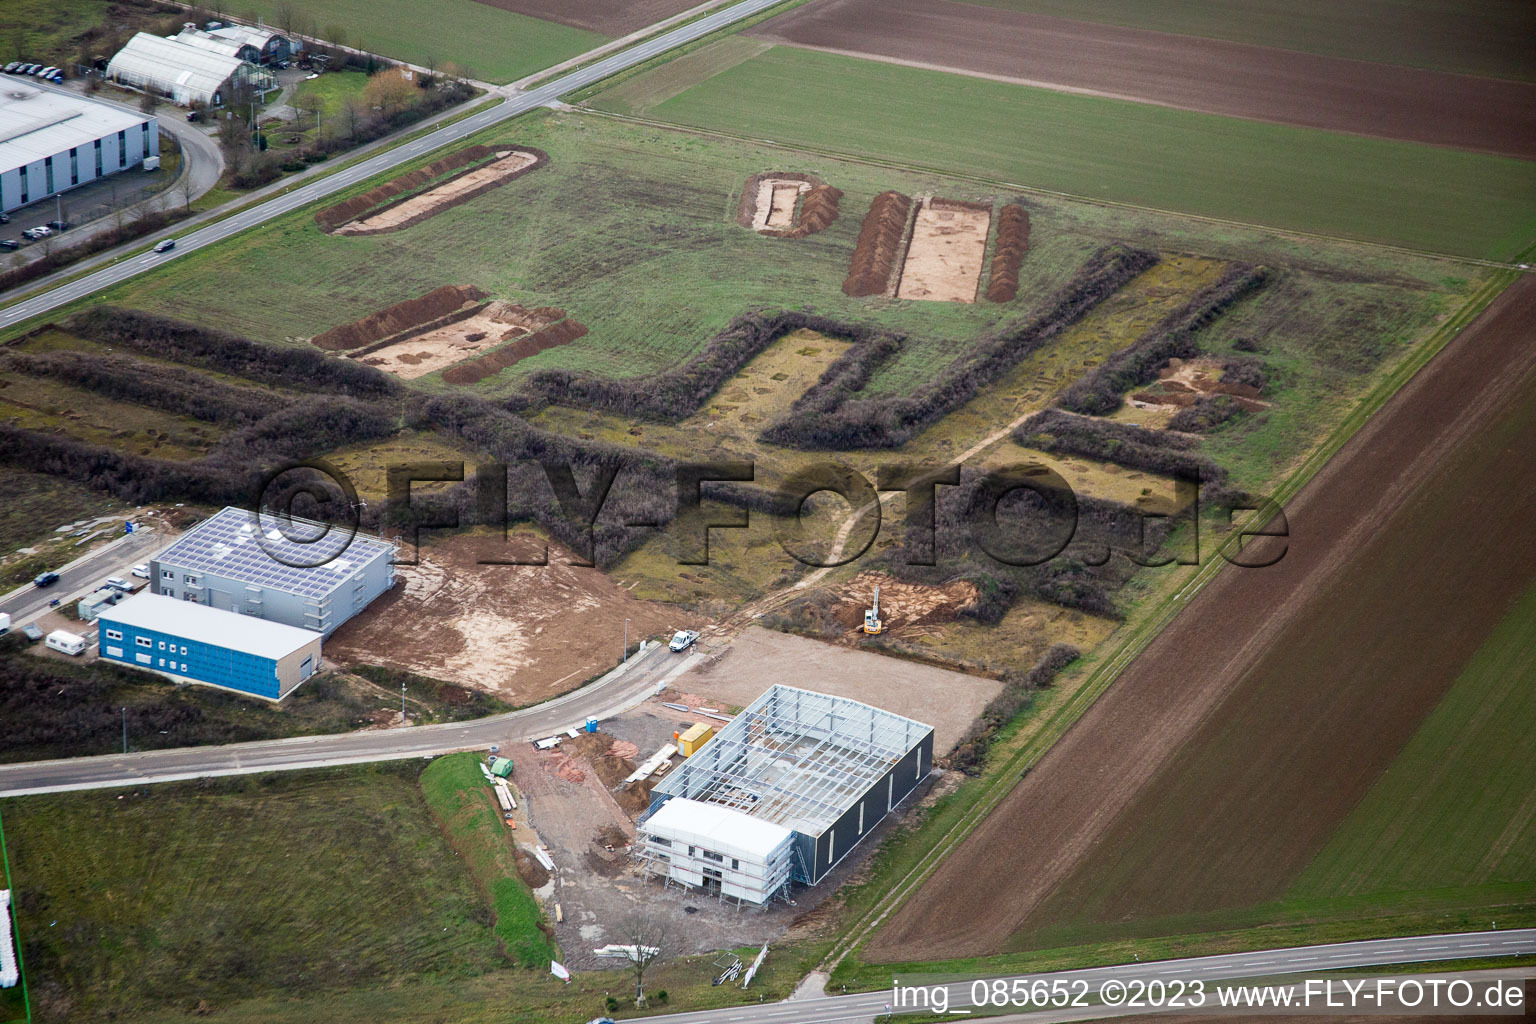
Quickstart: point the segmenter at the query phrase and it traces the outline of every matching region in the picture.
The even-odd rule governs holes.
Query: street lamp
[[[628,635],[630,619],[626,617],[625,622],[624,645],[623,661],[627,664],[628,656]]]
[[[405,703],[406,697],[406,684],[402,681],[401,688],[401,708],[402,726],[404,726],[406,721],[406,707]]]
[[[126,723],[126,709],[125,705],[122,709],[122,728],[123,750],[124,754],[128,753]]]

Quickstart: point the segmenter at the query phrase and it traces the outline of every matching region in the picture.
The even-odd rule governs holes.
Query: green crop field
[[[384,765],[167,784],[141,789],[26,797],[5,802],[6,828],[34,1010],[39,1021],[141,1019],[162,1012],[192,1013],[280,989],[293,997],[317,997],[330,990],[446,975],[471,977],[505,965],[472,876],[448,851],[416,782],[421,762],[393,762]]]
[[[1450,254],[1508,259],[1536,241],[1536,163],[1063,93],[777,46],[649,109],[652,118],[818,150],[967,174],[1101,199],[1279,228],[1379,242]]]
[[[1533,586],[1507,614],[1393,764],[1293,887],[1292,897],[1308,899],[1531,882],[1536,879],[1536,792],[1529,773],[1536,760],[1536,590]]]
[[[514,838],[502,822],[495,800],[479,769],[478,755],[467,752],[436,759],[422,774],[421,785],[429,807],[439,821],[454,850],[488,896],[496,919],[494,932],[513,961],[523,966],[544,968],[558,954],[551,939],[541,929],[545,918],[535,898],[518,876],[513,855]]]
[[[598,34],[499,9],[473,0],[434,0],[429,9],[408,0],[252,0],[239,8],[243,16],[260,15],[270,24],[282,24],[281,11],[291,9],[325,39],[419,65],[456,63],[472,77],[494,82],[510,82],[598,46],[607,40]]]
[[[974,3],[1060,17],[1358,59],[1526,81],[1536,80],[1536,66],[1528,43],[1536,29],[1536,10],[1521,0],[1357,0],[1224,0],[1220,4],[1195,0],[967,0]]]

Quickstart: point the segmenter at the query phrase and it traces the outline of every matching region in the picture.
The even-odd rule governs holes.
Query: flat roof
[[[679,797],[667,801],[644,821],[642,827],[646,832],[668,838],[690,839],[712,852],[765,859],[793,838],[790,830],[778,825],[720,805]]]
[[[36,87],[19,79],[0,79],[0,173],[8,172],[68,151],[77,146],[93,146],[94,140],[137,127],[153,119],[153,115],[133,112],[113,104]]]
[[[934,732],[929,725],[850,699],[779,684],[770,688],[654,788],[652,796],[681,797],[721,806],[808,835],[820,835],[861,799],[890,769]]]
[[[350,537],[350,530],[298,517],[290,519],[228,506],[179,538],[153,558],[187,570],[232,578],[280,592],[318,599],[334,591],[378,556],[394,557],[394,546],[378,538],[359,534]],[[302,543],[310,537],[321,538],[312,543]]]
[[[119,625],[153,631],[274,660],[284,657],[321,638],[320,633],[187,601],[149,593],[142,593],[100,612],[98,624]]]

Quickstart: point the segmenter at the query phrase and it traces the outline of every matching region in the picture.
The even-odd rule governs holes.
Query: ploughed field
[[[1175,934],[1337,916],[1528,905],[1536,866],[1536,830],[1526,777],[1531,750],[1531,605],[1536,553],[1523,512],[1536,498],[1536,481],[1516,467],[1536,443],[1536,357],[1527,343],[1536,283],[1522,278],[1408,384],[1290,504],[1288,551],[1273,568],[1223,570],[865,947],[864,957],[882,962],[945,959],[1127,937]]]
[[[796,8],[750,30],[754,38],[1049,87],[1230,116],[1459,148],[1528,159],[1536,157],[1536,84],[1296,52],[1292,50],[1130,28],[945,0],[831,0]]]

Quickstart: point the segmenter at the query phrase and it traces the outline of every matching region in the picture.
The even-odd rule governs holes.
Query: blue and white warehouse
[[[99,650],[103,659],[157,672],[177,680],[205,683],[272,700],[281,700],[320,667],[322,638],[320,633],[153,594],[144,593],[104,610],[98,618]]]

